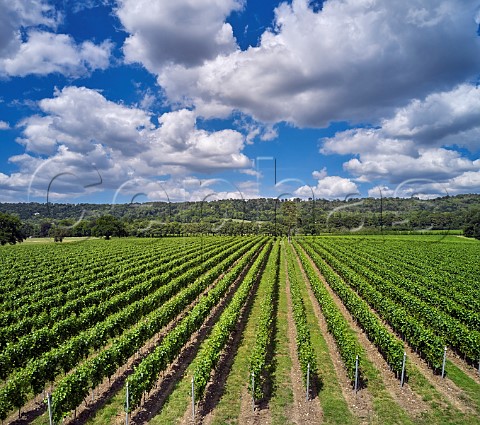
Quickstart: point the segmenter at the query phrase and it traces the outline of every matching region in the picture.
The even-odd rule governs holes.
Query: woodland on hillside
[[[243,200],[234,199],[205,202],[164,202],[117,204],[6,203],[0,204],[0,211],[17,216],[22,222],[22,232],[27,237],[101,236],[108,226],[108,236],[123,236],[158,237],[170,235],[213,234],[259,234],[282,235],[295,233],[306,234],[317,234],[327,232],[364,232],[450,230],[467,228],[471,237],[478,233],[474,218],[479,216],[480,204],[480,195],[469,194],[425,200],[414,198],[360,198],[343,201],[318,199],[312,200],[263,198]]]

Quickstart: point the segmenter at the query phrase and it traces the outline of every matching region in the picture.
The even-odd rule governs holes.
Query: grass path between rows
[[[236,424],[241,414],[243,420],[253,419],[255,413],[249,410],[248,412],[241,411],[242,400],[246,397],[248,397],[247,390],[249,382],[249,374],[250,358],[255,342],[257,326],[261,315],[261,311],[262,303],[266,293],[268,276],[264,273],[259,284],[247,322],[231,369],[226,382],[222,397],[213,412],[211,418],[207,418],[206,423],[214,425]],[[273,248],[268,261],[272,261],[272,254],[275,248]]]

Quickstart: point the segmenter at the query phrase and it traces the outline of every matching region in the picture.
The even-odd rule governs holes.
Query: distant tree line
[[[52,237],[57,242],[68,236],[81,237],[95,236],[104,238],[128,236],[155,237],[207,234],[228,235],[251,234],[283,235],[352,232],[415,231],[464,229],[466,236],[480,238],[480,195],[471,194],[440,198],[425,201],[415,198],[351,199],[343,201],[262,198],[247,200],[225,200],[206,202],[190,202],[170,203],[162,202],[139,204],[52,204],[30,203],[0,203],[0,226],[1,244],[13,243],[27,237]],[[13,239],[9,230],[12,226],[16,230]],[[10,239],[3,234],[9,234]]]

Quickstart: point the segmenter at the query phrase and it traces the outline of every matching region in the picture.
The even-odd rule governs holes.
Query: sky
[[[123,203],[127,202],[212,200],[229,198],[284,197],[339,199],[399,196],[428,198],[466,193],[480,193],[480,3],[476,0],[294,0],[288,1],[266,0],[0,0],[0,202]]]

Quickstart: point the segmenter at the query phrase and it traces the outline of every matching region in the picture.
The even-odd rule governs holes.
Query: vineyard
[[[322,423],[353,424],[480,424],[480,242],[456,236],[345,236],[276,238],[261,236],[221,236],[144,239],[85,240],[66,244],[28,244],[0,247],[0,417],[3,424],[230,424],[303,424]]]

